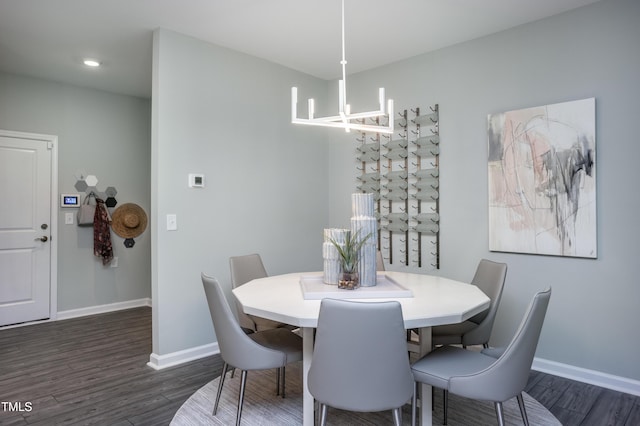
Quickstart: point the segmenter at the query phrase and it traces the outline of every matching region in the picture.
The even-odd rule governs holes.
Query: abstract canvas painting
[[[488,115],[488,163],[489,235],[490,250],[495,251],[592,258],[597,258],[596,206],[595,99],[592,98]]]

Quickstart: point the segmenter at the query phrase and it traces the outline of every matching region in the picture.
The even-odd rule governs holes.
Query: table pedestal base
[[[308,374],[310,369],[313,352],[314,336],[314,328],[308,327],[301,328],[303,340],[303,426],[314,426],[314,400],[308,388]]]

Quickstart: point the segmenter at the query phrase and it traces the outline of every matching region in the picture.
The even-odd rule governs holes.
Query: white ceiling
[[[341,72],[340,0],[0,0],[0,70],[131,95],[149,97],[151,92],[152,30],[161,27],[266,59],[324,79],[338,78]],[[347,72],[354,73],[517,26],[598,1],[587,0],[345,0]],[[104,62],[100,69],[88,69],[81,64],[81,59],[88,56]]]

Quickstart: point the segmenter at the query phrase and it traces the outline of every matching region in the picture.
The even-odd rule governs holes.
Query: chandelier
[[[297,87],[292,87],[292,123],[318,126],[342,128],[346,131],[355,130],[364,132],[368,132],[392,134],[394,130],[393,109],[393,100],[390,98],[385,106],[385,92],[384,88],[379,88],[379,110],[357,113],[352,113],[346,98],[346,66],[347,62],[345,56],[345,37],[344,0],[342,0],[342,59],[340,63],[342,66],[342,78],[339,82],[339,97],[338,95],[339,108],[338,115],[325,117],[315,117],[315,108],[313,99],[308,99],[308,118],[297,118]],[[375,119],[376,124],[367,124],[364,122],[368,119]],[[382,124],[385,120],[387,125]]]

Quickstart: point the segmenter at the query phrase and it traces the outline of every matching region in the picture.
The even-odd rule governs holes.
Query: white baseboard
[[[102,305],[76,309],[57,312],[56,320],[62,320],[110,312],[127,309],[145,306],[151,307],[151,298],[139,299]]]
[[[150,356],[150,361],[146,364],[156,370],[159,370],[192,361],[212,355],[220,353],[218,343],[214,343],[208,344],[162,355],[158,355],[153,352]]]
[[[535,358],[532,365],[532,369],[541,372],[582,382],[617,391],[637,396],[640,396],[640,381],[597,371],[574,366],[544,359]]]

